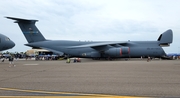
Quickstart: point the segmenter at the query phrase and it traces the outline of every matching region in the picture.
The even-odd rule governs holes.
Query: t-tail
[[[173,33],[171,29],[170,29],[166,31],[160,35],[157,41],[159,41],[159,45],[162,46],[169,46],[171,42],[172,44],[173,40]]]
[[[18,24],[21,30],[26,38],[26,40],[29,42],[27,43],[31,43],[41,41],[45,41],[46,39],[44,37],[35,25],[35,23],[39,20],[31,20],[18,18],[10,17],[5,17],[9,19],[15,20],[15,23],[19,23]]]

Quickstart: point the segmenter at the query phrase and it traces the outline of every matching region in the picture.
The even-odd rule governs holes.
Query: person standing
[[[68,57],[66,63],[70,63],[71,59],[70,61],[70,57],[69,59]]]
[[[147,61],[148,63],[151,59],[150,56],[148,56]]]
[[[14,59],[11,55],[9,59],[10,66],[9,66],[10,68],[12,64],[14,68],[16,66],[13,61]]]
[[[1,62],[4,62],[5,58],[3,57]]]

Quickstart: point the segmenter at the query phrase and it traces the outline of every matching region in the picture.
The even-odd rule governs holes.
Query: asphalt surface
[[[149,62],[145,60],[135,59],[127,61],[123,60],[107,61],[94,60],[86,59],[82,59],[82,63],[73,63],[67,64],[65,60],[59,61],[46,61],[24,60],[16,60],[15,63],[16,67],[9,67],[9,62],[7,61],[0,63],[0,96],[82,96],[86,95],[97,94],[117,96],[130,96],[153,97],[180,97],[180,60],[153,60]]]

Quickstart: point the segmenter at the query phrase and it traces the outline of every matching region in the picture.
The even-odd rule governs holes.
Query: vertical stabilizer
[[[35,23],[39,20],[30,20],[18,18],[8,17],[6,17],[6,18],[14,20],[16,20],[15,23],[19,23],[18,24],[21,30],[26,38],[26,39],[28,42],[29,43],[41,41],[45,41],[46,39],[44,37],[35,25]]]

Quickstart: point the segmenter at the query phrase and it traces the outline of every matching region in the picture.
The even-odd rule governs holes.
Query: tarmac
[[[176,97],[180,97],[180,60],[153,60],[149,62],[145,60],[137,59],[131,59],[127,61],[123,59],[111,61],[99,60],[81,59],[82,63],[68,63],[64,60],[52,61],[46,61],[24,60],[15,60],[14,62],[16,66],[14,67],[9,67],[9,61],[1,62],[0,65],[0,98],[7,97],[19,97],[23,98],[29,96],[33,97],[33,98],[38,96],[38,98],[45,96],[48,98],[56,96],[61,97],[79,97],[77,98],[86,97],[120,97],[124,98],[129,97],[158,97],[165,98]]]

